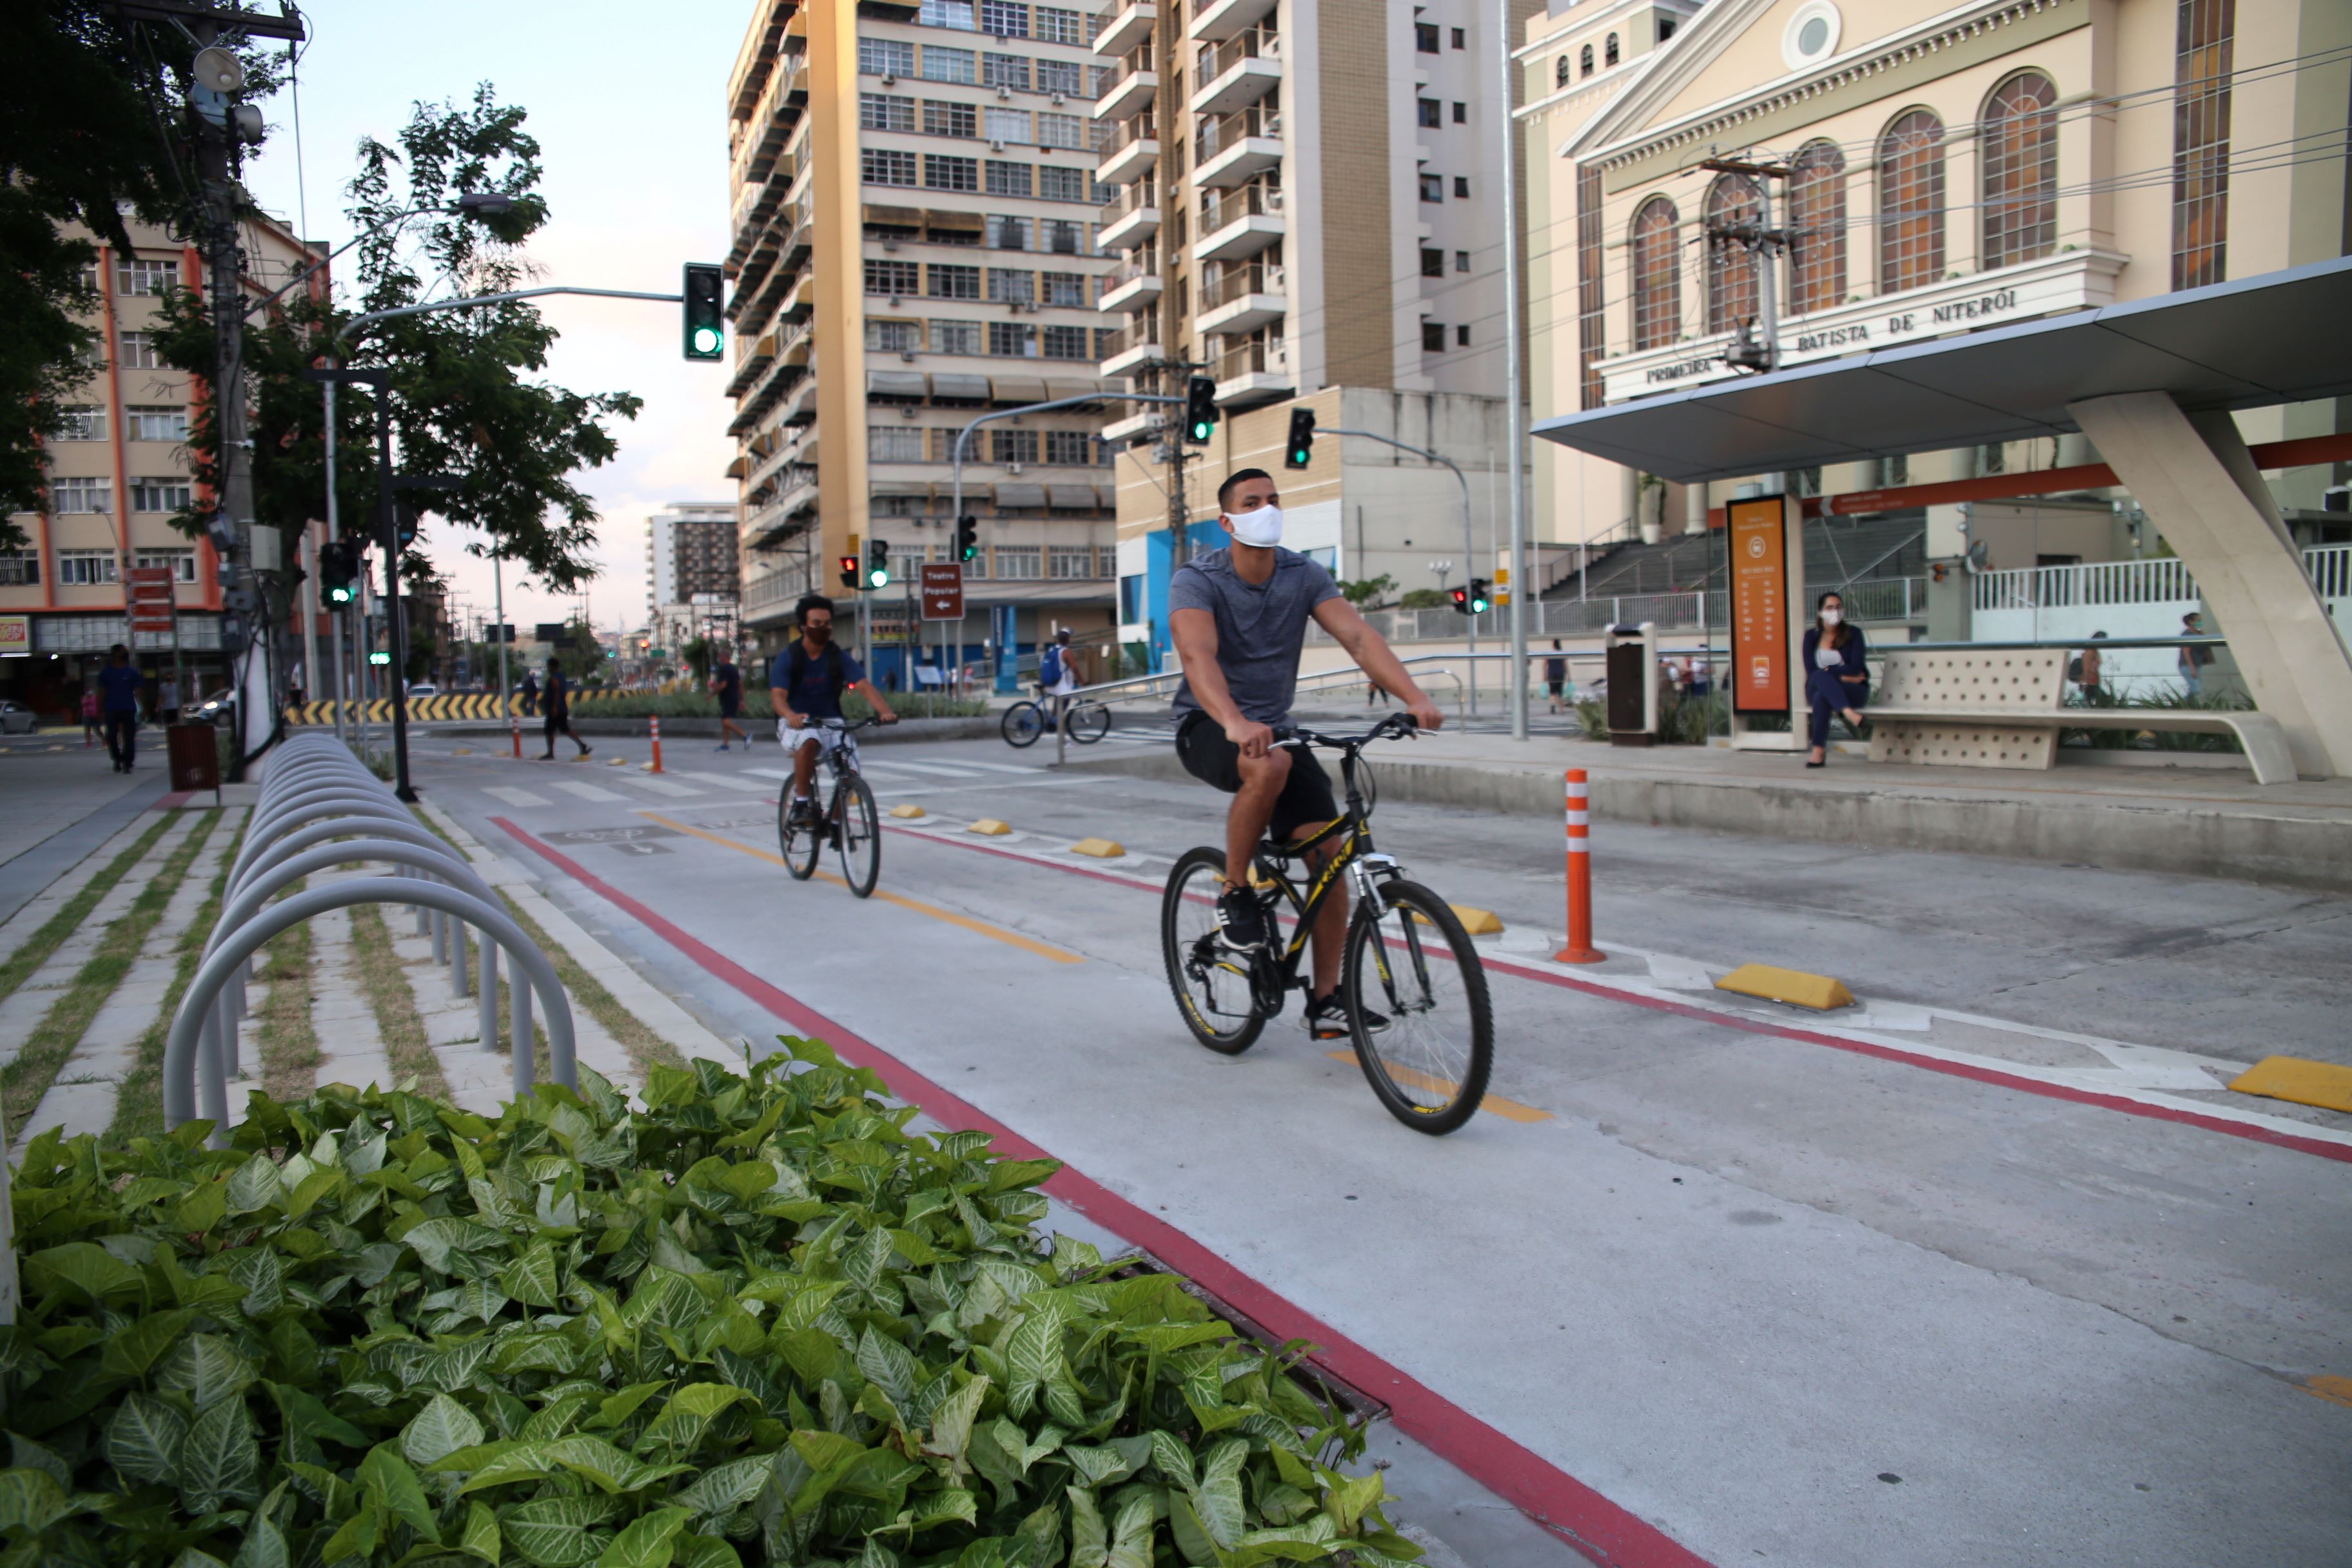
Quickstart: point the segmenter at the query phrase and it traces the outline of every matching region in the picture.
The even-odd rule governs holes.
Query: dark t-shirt
[[[1286,724],[1294,695],[1306,626],[1317,605],[1342,595],[1328,569],[1305,555],[1277,547],[1275,569],[1264,584],[1248,584],[1233,567],[1230,548],[1220,548],[1195,557],[1172,574],[1168,596],[1169,610],[1204,609],[1214,616],[1219,642],[1216,658],[1234,702],[1246,719],[1273,727]],[[1181,686],[1171,710],[1179,719],[1200,708],[1188,682]]]
[[[542,710],[543,715],[550,718],[568,717],[568,680],[559,672],[551,672],[545,686]]]
[[[827,673],[828,657],[824,653],[810,657],[797,638],[774,657],[770,672],[770,689],[783,690],[790,708],[808,719],[837,719],[843,716],[838,696]],[[866,674],[856,659],[845,650],[833,648],[830,654],[838,659],[843,690],[866,680]],[[801,648],[802,669],[797,684],[791,678],[795,648]]]
[[[110,664],[100,668],[98,679],[101,696],[101,708],[107,713],[135,712],[143,679],[140,671],[133,666],[116,666]]]
[[[723,661],[716,667],[713,673],[718,684],[717,695],[723,713],[731,716],[740,707],[742,687],[742,678],[740,669],[732,662]]]

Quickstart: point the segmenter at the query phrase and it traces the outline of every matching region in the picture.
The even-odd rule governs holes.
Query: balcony
[[[1155,69],[1150,68],[1150,51],[1139,50],[1129,59],[1119,76],[1105,87],[1102,97],[1096,103],[1091,116],[1097,121],[1122,121],[1134,116],[1155,104],[1160,80]]]
[[[737,342],[739,365],[726,390],[726,395],[731,398],[740,398],[773,361],[777,347],[777,333],[769,331],[751,338],[738,337]]]
[[[1146,316],[1134,321],[1127,327],[1112,334],[1107,345],[1110,351],[1100,363],[1099,374],[1107,377],[1130,375],[1142,367],[1166,357],[1158,340],[1158,322],[1154,317]]]
[[[1098,246],[1105,250],[1121,251],[1135,247],[1157,234],[1160,222],[1157,182],[1143,182],[1130,185],[1118,200],[1106,204],[1097,211]]]
[[[1230,38],[1275,11],[1277,0],[1191,0],[1187,36],[1195,41],[1213,42]]]
[[[1201,47],[1196,55],[1193,80],[1202,84],[1191,98],[1190,107],[1195,114],[1223,114],[1258,101],[1277,89],[1282,78],[1279,35],[1266,28],[1252,28],[1219,45]]]
[[[1255,263],[1229,268],[1223,274],[1202,286],[1196,324],[1201,331],[1231,334],[1245,333],[1280,319],[1287,312],[1282,268]]]
[[[1218,356],[1213,373],[1216,378],[1216,401],[1223,408],[1234,408],[1274,400],[1293,394],[1296,382],[1288,368],[1286,349],[1279,339],[1270,343],[1255,339],[1231,346]]]
[[[1106,278],[1099,306],[1102,310],[1133,313],[1156,308],[1163,286],[1157,247],[1139,247]]]
[[[1129,54],[1150,38],[1158,16],[1158,6],[1150,0],[1140,0],[1121,7],[1104,24],[1093,45],[1094,52],[1107,58],[1116,58]]]
[[[1196,121],[1193,184],[1204,189],[1239,185],[1280,164],[1284,154],[1280,110],[1260,103],[1229,113]]]
[[[1100,153],[1095,178],[1105,185],[1126,185],[1156,171],[1161,150],[1155,120],[1149,116],[1140,116],[1122,126]]]
[[[1192,249],[1195,261],[1234,260],[1255,255],[1281,241],[1286,232],[1286,221],[1280,211],[1284,197],[1280,187],[1254,184],[1226,190],[1203,192],[1200,208],[1198,230],[1202,237]]]

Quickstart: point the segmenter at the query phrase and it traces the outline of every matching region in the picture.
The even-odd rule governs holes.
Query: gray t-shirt
[[[1214,615],[1218,637],[1217,661],[1234,701],[1245,718],[1272,726],[1286,723],[1295,690],[1306,626],[1315,607],[1341,595],[1328,570],[1302,554],[1276,547],[1275,570],[1263,584],[1252,585],[1234,571],[1229,549],[1221,548],[1194,557],[1173,574],[1169,590],[1169,610],[1202,609]],[[1179,718],[1200,710],[1188,680],[1180,687],[1171,710]]]

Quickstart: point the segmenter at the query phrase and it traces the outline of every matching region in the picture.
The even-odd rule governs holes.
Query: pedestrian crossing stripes
[[[519,806],[543,806],[550,804],[545,798],[532,792],[520,788],[502,786],[486,786],[485,792],[512,805]]]
[[[628,797],[599,786],[583,783],[562,781],[554,783],[553,787],[583,799],[602,803],[624,801]]]

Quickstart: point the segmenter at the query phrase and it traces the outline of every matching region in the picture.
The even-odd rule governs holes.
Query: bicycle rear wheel
[[[1381,886],[1380,906],[1360,906],[1350,926],[1340,982],[1359,1062],[1377,1096],[1397,1119],[1419,1131],[1440,1135],[1458,1129],[1476,1111],[1486,1090],[1492,1062],[1492,1021],[1483,966],[1470,938],[1450,907],[1418,884],[1394,879]]]
[[[792,786],[787,783],[781,790],[778,804],[778,825],[780,851],[789,874],[796,880],[807,880],[814,873],[823,847],[824,835],[822,826],[813,824],[793,824],[791,814],[793,795]]]
[[[878,877],[880,852],[880,826],[877,803],[868,784],[860,777],[852,773],[839,781],[835,798],[836,839],[844,877],[852,893],[862,900],[872,893]]]
[[[1215,900],[1224,879],[1223,852],[1203,846],[1184,854],[1173,868],[1164,889],[1161,920],[1164,959],[1168,979],[1186,1025],[1199,1043],[1222,1054],[1235,1055],[1248,1048],[1259,1036],[1265,1020],[1256,1008],[1247,959],[1224,949],[1219,942]]]
[[[1008,744],[1015,748],[1024,748],[1034,743],[1046,728],[1044,715],[1038,704],[1033,701],[1024,701],[1014,704],[1007,710],[1001,723],[1003,737]]]
[[[1081,744],[1090,744],[1099,741],[1111,730],[1113,716],[1108,706],[1100,703],[1084,703],[1076,706],[1070,715],[1069,725],[1070,739]]]

